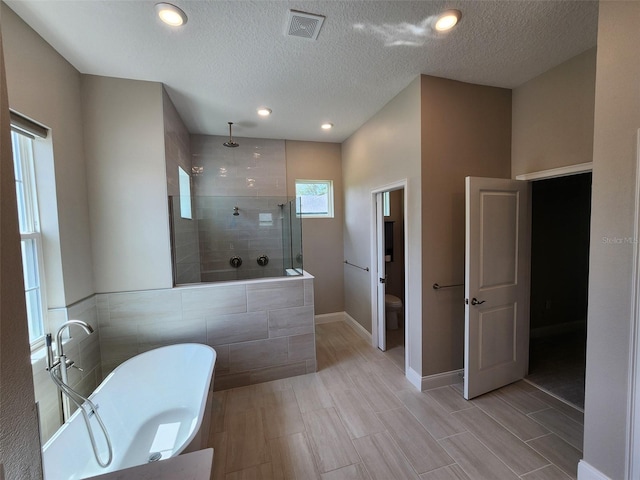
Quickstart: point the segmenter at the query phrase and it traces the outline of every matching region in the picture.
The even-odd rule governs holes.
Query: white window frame
[[[27,241],[33,241],[35,245],[35,254],[36,274],[35,285],[27,289],[25,284],[25,299],[27,303],[27,310],[28,316],[30,311],[28,303],[27,291],[39,290],[39,303],[38,307],[41,313],[41,319],[28,318],[29,326],[29,338],[32,351],[42,347],[47,329],[46,289],[44,283],[45,278],[42,243],[42,237],[40,226],[36,187],[34,149],[33,145],[34,137],[18,129],[12,128],[12,146],[14,158],[14,171],[16,164],[16,155],[18,155],[21,169],[21,179],[16,178],[16,184],[21,183],[24,194],[22,201],[18,199],[25,214],[24,221],[25,225],[20,226],[21,243]],[[37,322],[37,329],[42,330],[42,335],[36,338],[31,338],[32,325]],[[22,255],[24,273],[27,267],[24,263],[25,257],[24,251]]]
[[[305,218],[334,218],[334,197],[333,180],[319,180],[297,179],[295,181],[296,193],[296,197],[300,198],[298,216]],[[298,184],[310,184],[327,185],[327,203],[328,213],[309,213],[302,211],[303,205],[302,198],[298,193]]]

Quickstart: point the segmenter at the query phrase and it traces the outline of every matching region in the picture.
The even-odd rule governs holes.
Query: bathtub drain
[[[162,453],[158,452],[153,452],[149,455],[148,462],[149,463],[159,461],[162,457]]]

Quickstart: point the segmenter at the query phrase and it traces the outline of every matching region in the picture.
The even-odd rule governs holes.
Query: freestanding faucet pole
[[[69,360],[64,353],[62,341],[62,334],[64,330],[72,325],[77,325],[84,329],[87,334],[93,333],[93,328],[85,322],[80,320],[69,320],[61,325],[56,334],[56,351],[55,364],[59,364],[60,370],[60,378],[65,385],[69,385],[68,380],[68,368],[72,367],[72,366],[82,371],[82,369],[75,365],[73,360]],[[69,418],[71,413],[69,400],[66,395],[62,395],[63,413],[63,421],[65,421]]]

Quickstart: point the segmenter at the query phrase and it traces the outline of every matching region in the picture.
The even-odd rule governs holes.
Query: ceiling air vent
[[[324,16],[307,13],[289,9],[286,26],[285,35],[303,38],[311,40],[316,40],[325,18]]]

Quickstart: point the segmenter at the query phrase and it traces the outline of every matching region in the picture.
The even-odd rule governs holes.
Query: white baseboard
[[[422,377],[421,380],[421,389],[422,391],[440,387],[445,386],[456,384],[462,382],[464,372],[463,368],[458,370],[450,371]]]
[[[333,313],[315,315],[315,324],[321,324],[330,323],[338,321],[344,321],[345,317],[345,312],[335,312]]]
[[[343,312],[344,317],[344,321],[354,329],[358,335],[359,335],[364,339],[371,345],[372,339],[372,335],[360,324],[347,313]]]
[[[611,479],[585,461],[580,459],[578,466],[578,480],[611,480]]]

